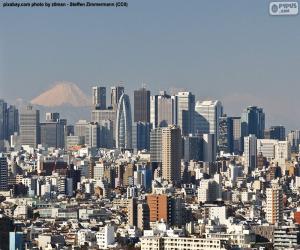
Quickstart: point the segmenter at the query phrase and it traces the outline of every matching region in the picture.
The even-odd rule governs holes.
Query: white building
[[[219,240],[202,238],[198,238],[176,237],[161,237],[151,236],[149,237],[141,237],[141,250],[174,250],[172,249],[181,250],[203,250],[212,249],[210,250],[218,249],[222,250],[226,248],[223,244],[223,241]]]
[[[223,112],[223,107],[221,102],[217,100],[213,101],[211,100],[207,100],[209,101],[196,102],[195,109],[195,131],[196,133],[205,134],[214,134],[215,136],[215,140],[217,143],[219,136],[219,130],[218,132],[220,117],[222,116]]]
[[[100,249],[108,249],[109,246],[114,244],[115,243],[114,228],[114,227],[110,225],[107,225],[103,227],[99,229],[99,230],[96,234],[96,238],[97,244]]]

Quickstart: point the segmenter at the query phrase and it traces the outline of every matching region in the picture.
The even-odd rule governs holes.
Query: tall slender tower
[[[181,177],[181,164],[182,148],[181,129],[175,125],[171,125],[171,126],[162,129],[162,174],[163,178],[171,182],[180,183]]]
[[[177,125],[181,128],[182,132],[183,135],[187,135],[191,133],[194,133],[194,122],[195,102],[195,96],[190,92],[179,92],[176,96],[177,100]]]
[[[4,140],[7,139],[7,104],[4,100],[0,99],[0,140]]]
[[[267,203],[266,219],[270,224],[274,224],[282,222],[283,218],[283,192],[280,186],[276,183],[272,183],[271,187],[266,189]]]
[[[134,122],[150,122],[150,91],[145,89],[146,88],[142,88],[138,90],[135,90],[134,93]]]
[[[0,154],[0,190],[7,190],[8,184],[8,166],[6,157],[3,156],[3,154]]]
[[[245,164],[246,174],[250,173],[251,171],[255,170],[257,163],[257,140],[256,136],[251,134],[250,136],[244,137],[244,150]]]
[[[123,93],[119,100],[117,112],[116,129],[116,147],[120,149],[132,149],[132,122],[131,109],[129,96],[124,93]]]

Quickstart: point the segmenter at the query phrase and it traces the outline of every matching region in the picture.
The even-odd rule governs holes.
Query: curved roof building
[[[131,108],[130,103],[129,96],[124,93],[120,97],[117,110],[116,131],[116,147],[120,149],[132,149],[132,123]]]

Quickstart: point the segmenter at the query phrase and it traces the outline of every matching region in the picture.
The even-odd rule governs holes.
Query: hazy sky
[[[300,68],[300,16],[278,17],[270,16],[268,12],[269,1],[256,0],[204,1],[161,0],[153,1],[131,0],[128,8],[56,8],[46,9],[4,8],[0,9],[0,97],[10,101],[20,98],[29,100],[50,87],[54,81],[65,80],[77,83],[85,92],[89,92],[91,86],[97,83],[108,86],[124,81],[127,93],[140,86],[143,81],[155,94],[159,89],[184,88],[196,94],[197,99],[216,98],[223,102],[226,114],[239,115],[244,107],[251,105],[262,106],[266,111],[267,124],[281,124],[291,128],[300,128],[299,100],[300,86],[299,76]]]

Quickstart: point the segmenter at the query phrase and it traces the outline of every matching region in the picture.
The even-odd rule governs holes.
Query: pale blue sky
[[[131,0],[128,8],[86,8],[24,9],[0,8],[0,96],[10,101],[20,97],[28,101],[48,88],[54,81],[65,80],[75,82],[86,92],[90,91],[90,87],[98,82],[103,85],[110,86],[123,80],[128,93],[139,86],[143,80],[155,94],[159,89],[184,88],[192,91],[198,99],[211,98],[218,98],[224,103],[225,111],[230,115],[239,115],[246,105],[259,105],[265,109],[268,124],[282,124],[290,128],[300,128],[299,102],[300,84],[299,78],[300,66],[300,16],[288,17],[271,17],[268,12],[269,2],[260,0],[201,1],[151,0],[153,1]]]

